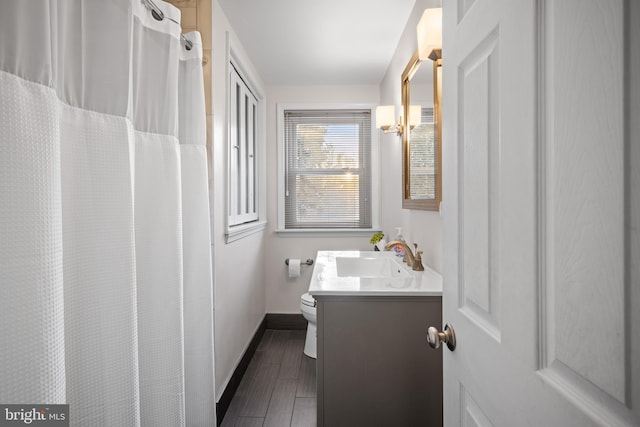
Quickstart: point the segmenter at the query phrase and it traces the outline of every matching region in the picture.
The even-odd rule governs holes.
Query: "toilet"
[[[312,358],[316,359],[317,355],[316,323],[316,301],[310,294],[306,293],[302,295],[300,308],[304,317],[308,322],[307,331],[304,349],[304,354]]]

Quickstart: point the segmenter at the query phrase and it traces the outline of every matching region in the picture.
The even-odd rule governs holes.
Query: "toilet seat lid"
[[[310,294],[306,293],[304,294],[303,294],[301,298],[301,302],[305,305],[312,307],[314,307],[316,306],[316,302],[315,300]]]

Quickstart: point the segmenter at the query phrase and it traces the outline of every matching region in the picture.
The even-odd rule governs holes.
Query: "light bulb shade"
[[[412,129],[413,128],[420,125],[421,123],[421,106],[419,105],[410,105],[409,110],[409,125]]]
[[[376,128],[390,129],[395,123],[395,107],[392,105],[386,105],[382,106],[376,106]]]
[[[442,8],[431,8],[425,10],[417,26],[417,31],[419,58],[420,60],[424,60],[428,59],[431,52],[435,49],[442,49]]]

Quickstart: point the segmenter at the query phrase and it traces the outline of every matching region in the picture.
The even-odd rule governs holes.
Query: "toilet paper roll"
[[[289,277],[299,277],[300,275],[300,259],[296,259],[290,258],[289,260],[288,269],[288,273]]]

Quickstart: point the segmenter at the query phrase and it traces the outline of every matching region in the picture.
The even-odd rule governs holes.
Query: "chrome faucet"
[[[402,246],[405,250],[405,253],[403,261],[415,271],[424,271],[424,268],[422,264],[421,257],[422,251],[417,251],[418,244],[414,243],[414,246],[416,250],[416,256],[414,257],[413,253],[410,248],[406,243],[402,241],[396,240],[397,241],[392,241],[386,244],[385,249],[387,251],[394,247],[398,245]]]

